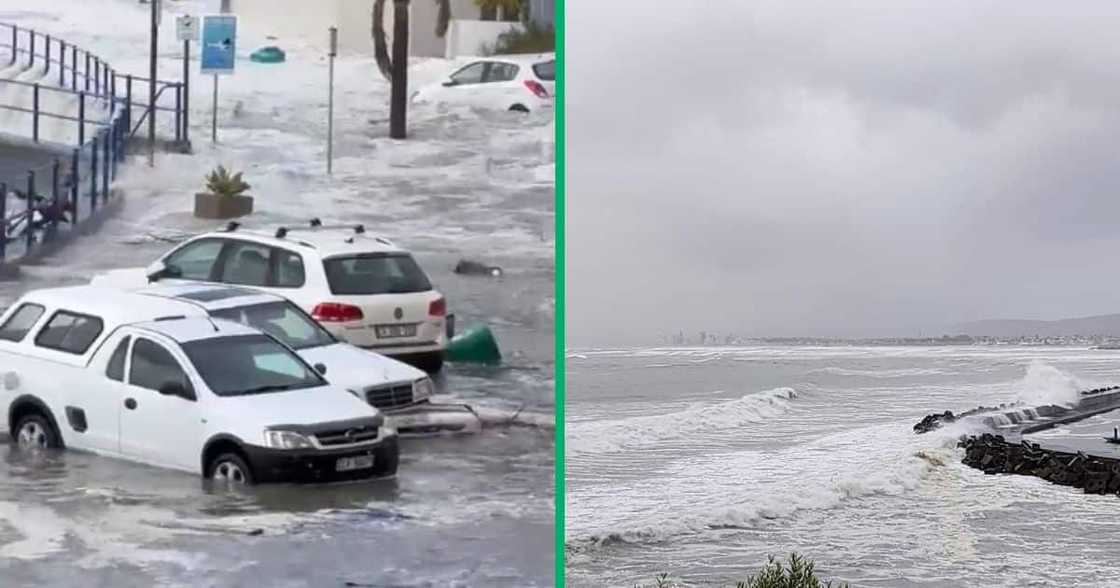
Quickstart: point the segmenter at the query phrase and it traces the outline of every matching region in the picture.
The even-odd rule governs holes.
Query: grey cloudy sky
[[[919,328],[985,318],[1058,318],[1120,311],[1120,2],[824,1],[679,0],[672,3],[613,0],[566,3],[567,326],[569,346],[655,342],[659,333],[704,330],[756,335],[873,335],[917,332]]]

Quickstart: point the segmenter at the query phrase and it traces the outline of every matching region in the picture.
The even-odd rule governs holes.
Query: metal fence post
[[[181,141],[182,137],[182,118],[181,114],[182,104],[182,93],[183,87],[181,83],[176,85],[175,100],[175,140],[177,143]]]
[[[104,131],[103,146],[102,171],[102,196],[103,200],[107,201],[109,196],[109,181],[111,160],[110,147],[110,133],[108,128]]]
[[[33,67],[35,59],[35,46],[36,34],[34,30],[29,30],[30,36],[29,47],[30,47],[28,67]]]
[[[45,76],[50,71],[51,53],[51,42],[52,40],[50,35],[46,35],[45,38],[46,47],[45,54],[45,64],[43,72]]]
[[[98,154],[98,140],[95,135],[91,142],[91,154],[90,175],[91,195],[90,193],[91,209],[91,213],[96,210],[97,202],[97,196],[98,170],[97,166]]]
[[[77,46],[71,46],[71,91],[77,91],[78,64],[77,51]]]
[[[94,92],[99,95],[101,94],[100,90],[101,70],[101,63],[99,57],[94,57]]]
[[[126,118],[129,129],[129,133],[131,133],[132,123],[131,111],[132,105],[132,92],[133,78],[131,74],[127,74],[126,77]]]
[[[6,209],[6,204],[8,191],[6,183],[0,182],[0,263],[5,259],[6,245],[8,238],[7,232]]]
[[[78,144],[80,148],[84,144],[84,140],[85,132],[84,134],[85,118],[85,92],[79,92],[79,102],[78,123],[79,127],[78,132]]]
[[[59,197],[59,177],[60,163],[59,159],[55,158],[52,167],[52,185],[51,206],[52,212],[50,222],[47,229],[46,237],[52,238],[56,235],[58,227],[58,217],[55,213],[61,213]]]
[[[76,148],[72,150],[71,159],[71,178],[70,185],[72,208],[73,225],[77,225],[79,214],[79,198],[80,186],[79,163],[80,149]]]
[[[27,193],[27,216],[25,225],[26,245],[26,250],[25,255],[30,252],[33,245],[34,232],[32,228],[34,217],[35,183],[35,172],[32,170],[28,172]]]
[[[90,88],[90,81],[89,77],[90,71],[90,60],[91,56],[86,51],[85,53],[84,84],[84,89],[88,92]]]
[[[17,59],[18,51],[18,26],[12,26],[12,49],[11,64],[15,64]]]
[[[66,42],[60,39],[59,66],[59,87],[65,87],[65,68],[66,46]]]
[[[33,141],[38,142],[39,140],[39,116],[40,94],[40,87],[39,83],[35,83],[33,87]]]

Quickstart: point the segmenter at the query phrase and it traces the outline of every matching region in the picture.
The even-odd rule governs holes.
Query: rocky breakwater
[[[981,435],[966,437],[959,444],[965,451],[964,464],[981,470],[988,474],[1015,474],[1036,476],[1057,484],[1079,488],[1090,494],[1120,494],[1120,460],[1111,458],[1087,455],[1081,452],[1073,453],[1046,449],[1035,443],[1024,441],[1017,443],[1010,442],[1000,435],[986,433]]]

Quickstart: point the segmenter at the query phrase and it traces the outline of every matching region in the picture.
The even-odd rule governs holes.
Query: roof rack
[[[318,217],[310,219],[307,227],[290,227],[282,226],[277,229],[275,233],[275,238],[284,238],[288,233],[293,231],[316,230],[345,229],[351,230],[356,234],[364,234],[366,231],[363,224],[349,225],[351,224],[324,225]]]

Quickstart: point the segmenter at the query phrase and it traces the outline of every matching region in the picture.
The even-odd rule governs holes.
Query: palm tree
[[[407,131],[406,117],[407,99],[407,74],[409,22],[409,0],[393,0],[394,10],[394,26],[392,55],[389,54],[383,22],[385,0],[374,0],[372,16],[372,36],[374,44],[375,58],[379,71],[391,84],[390,121],[390,137],[398,139],[406,139]],[[451,16],[450,0],[435,0],[438,6],[435,30],[437,36],[443,39],[448,29]]]

